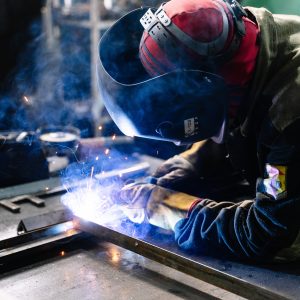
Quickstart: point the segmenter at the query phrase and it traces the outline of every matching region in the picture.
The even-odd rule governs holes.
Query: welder
[[[124,134],[173,142],[180,145],[187,145],[186,151],[167,160],[160,166],[150,179],[125,186],[119,195],[119,201],[127,204],[127,208],[145,212],[139,216],[139,222],[149,222],[174,231],[176,241],[182,249],[196,253],[205,253],[238,257],[242,259],[267,260],[296,245],[300,222],[300,188],[298,184],[300,168],[300,17],[273,14],[264,8],[243,7],[234,0],[172,0],[157,8],[142,8],[131,12],[116,22],[106,33],[100,42],[98,71],[101,94],[108,112]],[[236,193],[247,186],[248,192],[242,198]]]

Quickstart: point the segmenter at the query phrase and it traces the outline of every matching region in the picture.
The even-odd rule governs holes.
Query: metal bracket
[[[11,211],[15,213],[19,213],[21,209],[21,207],[15,203],[28,202],[36,206],[41,207],[45,205],[45,201],[40,198],[36,196],[28,195],[22,195],[16,197],[0,200],[0,205]]]
[[[73,216],[71,212],[67,209],[63,209],[55,211],[54,211],[40,215],[29,217],[21,220],[19,224],[18,223],[17,231],[18,235],[30,232],[37,230],[42,230],[40,229],[48,228],[52,226],[64,223],[72,220]]]
[[[171,20],[167,15],[163,9],[163,5],[161,5],[157,11],[156,10],[155,14],[160,21],[164,26],[169,26],[172,22]]]

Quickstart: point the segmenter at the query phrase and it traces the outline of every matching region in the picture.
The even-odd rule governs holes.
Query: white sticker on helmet
[[[184,120],[184,127],[185,137],[187,137],[192,136],[196,134],[198,130],[198,119],[199,118],[195,117],[193,118],[192,118]]]

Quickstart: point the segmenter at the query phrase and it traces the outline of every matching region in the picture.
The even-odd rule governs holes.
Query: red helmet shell
[[[224,29],[224,11],[229,25],[226,39],[220,49],[215,52],[210,52],[209,55],[200,55],[184,44],[173,36],[176,47],[181,49],[181,55],[175,58],[168,55],[149,34],[147,31],[144,31],[141,41],[139,50],[141,62],[147,71],[151,76],[156,76],[181,68],[192,69],[204,69],[210,72],[225,73],[225,81],[228,77],[228,83],[239,83],[231,77],[238,78],[229,71],[222,72],[220,69],[226,62],[227,68],[231,61],[218,62],[208,67],[204,64],[209,56],[213,62],[215,57],[222,57],[226,52],[233,41],[236,34],[235,29],[233,15],[224,1],[216,0],[171,0],[164,5],[163,9],[167,15],[177,27],[194,40],[203,43],[209,43],[218,39]],[[239,37],[240,43],[238,48],[229,59],[235,59],[235,72],[238,68],[243,73],[247,71],[247,75],[254,70],[255,59],[259,48],[256,44],[258,29],[256,25],[246,17],[243,17],[246,33],[245,37]],[[237,76],[243,79],[245,83],[250,78]],[[186,59],[189,63],[189,67],[184,65]],[[239,50],[245,53],[240,55]],[[238,55],[238,61],[234,58]],[[242,60],[245,56],[245,61]]]
[[[215,40],[221,35],[224,24],[221,10],[225,11],[229,25],[229,29],[226,41],[223,48],[220,52],[211,54],[213,55],[218,55],[225,51],[232,40],[234,35],[233,26],[233,20],[232,15],[229,11],[224,1],[204,0],[171,0],[164,5],[163,8],[167,15],[177,27],[196,41],[207,43]],[[146,69],[152,76],[161,74],[178,68],[178,62],[168,56],[159,46],[145,30],[140,45],[140,57],[143,64]],[[183,54],[186,54],[188,58],[194,60],[196,64],[204,58],[191,49],[187,48],[181,41],[174,38],[176,42],[176,46],[183,48]]]

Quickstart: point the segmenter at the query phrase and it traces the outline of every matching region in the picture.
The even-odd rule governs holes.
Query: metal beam
[[[15,237],[0,241],[0,273],[13,269],[20,264],[28,264],[38,255],[44,252],[51,252],[55,248],[59,247],[63,244],[74,242],[74,238],[81,238],[87,235],[79,230],[74,229],[72,221],[62,223],[50,227],[32,231]],[[24,259],[29,257],[29,259]]]
[[[91,234],[101,239],[112,243],[141,255],[145,257],[182,272],[221,288],[229,291],[246,298],[255,299],[259,299],[282,300],[287,298],[271,291],[225,273],[184,256],[173,252],[151,243],[124,234],[98,224],[75,217],[74,222],[75,228]]]

